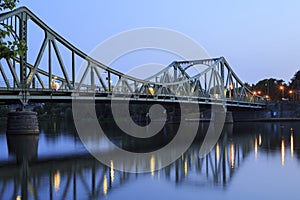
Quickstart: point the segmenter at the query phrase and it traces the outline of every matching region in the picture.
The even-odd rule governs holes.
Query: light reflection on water
[[[71,126],[57,124],[46,127],[41,126],[41,132],[38,142],[37,159],[27,165],[23,163],[14,164],[14,159],[9,154],[6,137],[3,130],[0,136],[0,142],[2,149],[0,153],[1,164],[0,169],[0,199],[17,199],[26,196],[30,199],[97,199],[105,197],[107,199],[213,199],[294,199],[300,195],[298,184],[300,180],[300,125],[296,123],[243,123],[225,126],[222,136],[212,151],[203,158],[198,155],[203,137],[199,135],[193,144],[177,161],[163,169],[144,174],[123,173],[114,169],[114,161],[110,161],[110,167],[104,166],[90,156],[84,154],[85,149]],[[157,157],[152,156],[150,160],[150,167],[154,169]]]

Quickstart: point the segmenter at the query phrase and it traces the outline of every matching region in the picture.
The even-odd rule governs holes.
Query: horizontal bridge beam
[[[173,95],[149,95],[136,93],[129,96],[128,94],[114,94],[110,92],[98,93],[91,92],[89,93],[80,93],[70,90],[61,91],[49,90],[33,90],[33,89],[26,94],[30,104],[30,102],[42,102],[51,101],[66,102],[64,101],[70,102],[73,100],[84,101],[88,100],[101,101],[109,101],[113,100],[122,101],[152,102],[161,103],[187,103],[192,104],[215,105],[219,105],[235,107],[261,108],[263,108],[265,104],[257,102],[248,102],[238,101],[227,99],[220,99],[197,97],[182,96],[178,97]],[[16,100],[23,98],[19,94],[20,90],[16,89],[13,91],[0,89],[1,102]]]

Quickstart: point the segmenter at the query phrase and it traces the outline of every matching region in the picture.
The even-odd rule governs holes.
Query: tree
[[[0,11],[2,11],[6,9],[10,9],[11,10],[15,8],[17,3],[20,1],[18,0],[0,0]]]
[[[283,80],[273,79],[275,78],[268,78],[270,79],[265,79],[260,81],[254,85],[253,84],[253,89],[257,94],[266,98],[268,96],[271,101],[274,101],[281,100],[282,96],[282,91],[279,89],[281,85],[283,85],[285,90],[287,88],[286,85]]]
[[[20,57],[27,49],[27,47],[26,42],[20,39],[13,26],[5,24],[4,22],[0,22],[0,59],[4,58],[6,59],[10,58],[14,58],[19,55]],[[7,10],[11,10],[15,8],[17,3],[20,1],[18,0],[0,0],[0,12],[2,12]]]
[[[289,83],[290,89],[295,90],[300,90],[300,70],[296,72],[294,76],[291,80],[291,81],[290,85]]]
[[[252,91],[254,86],[253,84],[251,85],[247,82],[245,82],[244,85],[245,87]]]

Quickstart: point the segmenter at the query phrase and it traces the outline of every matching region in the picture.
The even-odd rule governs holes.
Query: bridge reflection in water
[[[299,158],[299,140],[295,136],[293,124],[287,124],[283,126],[279,124],[262,124],[254,126],[254,123],[232,124],[225,125],[222,136],[211,152],[203,158],[199,157],[199,152],[203,138],[203,134],[199,133],[192,146],[176,161],[164,169],[145,174],[126,173],[115,170],[113,160],[110,164],[110,167],[103,165],[86,153],[82,154],[66,155],[59,157],[37,157],[37,137],[23,138],[7,138],[9,145],[13,139],[14,146],[9,146],[10,153],[15,154],[18,162],[10,161],[2,162],[0,168],[0,199],[98,199],[109,194],[122,187],[124,184],[136,181],[141,177],[152,177],[156,179],[163,179],[176,185],[183,184],[192,187],[209,187],[220,186],[226,189],[239,168],[243,165],[245,158],[253,156],[257,159],[260,151],[272,154],[280,152],[282,160],[281,165],[284,166],[286,157],[289,156]],[[151,157],[150,164],[154,166],[157,161],[155,157]],[[30,144],[30,151],[25,151],[24,148],[25,143]],[[204,131],[207,124],[202,124]]]

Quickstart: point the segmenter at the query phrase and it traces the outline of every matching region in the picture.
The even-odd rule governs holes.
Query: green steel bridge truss
[[[0,93],[2,101],[18,101],[25,104],[31,101],[62,100],[70,100],[75,96],[78,98],[92,95],[97,100],[108,100],[114,97],[122,99],[133,99],[137,101],[153,101],[176,102],[183,102],[203,104],[223,104],[231,106],[254,108],[262,108],[265,104],[263,98],[252,93],[238,77],[234,72],[224,57],[189,61],[175,61],[151,77],[142,80],[128,75],[111,68],[94,59],[77,48],[49,27],[26,7],[22,7],[7,13],[0,14],[0,24],[11,26],[16,36],[26,42],[28,46],[28,50],[21,56],[14,59],[0,59]],[[31,30],[40,32],[42,36],[38,48],[30,48],[31,41],[37,42],[38,38],[30,38]],[[193,68],[199,71],[192,74],[188,71]],[[110,81],[114,79],[114,84]]]

